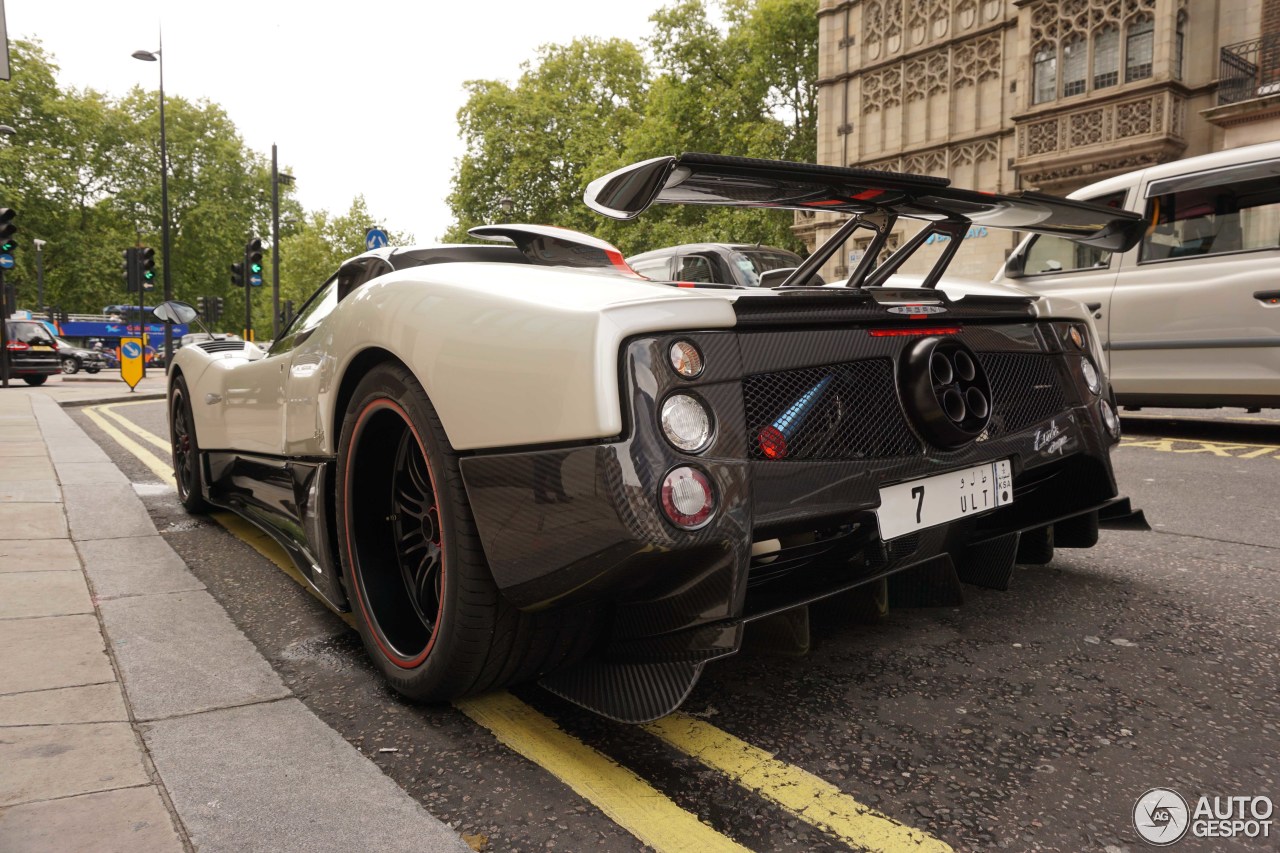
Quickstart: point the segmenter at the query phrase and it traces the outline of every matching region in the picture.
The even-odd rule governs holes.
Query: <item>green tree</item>
[[[364,235],[367,229],[378,222],[369,212],[363,196],[356,196],[345,214],[335,216],[324,210],[307,213],[281,240],[281,300],[292,300],[295,312],[300,310],[307,298],[336,271],[342,262],[365,251]],[[387,231],[391,245],[410,245],[413,236],[395,231]],[[265,319],[269,327],[269,312]]]
[[[756,242],[798,248],[790,212],[660,205],[630,223],[607,220],[586,210],[580,195],[592,179],[622,166],[653,157],[692,151],[814,162],[816,150],[817,0],[724,0],[717,5],[722,26],[704,0],[679,0],[653,15],[654,32],[647,43],[654,67],[634,67],[636,53],[628,43],[609,42],[613,62],[584,63],[578,54],[600,44],[587,42],[543,49],[513,88],[496,81],[473,82],[458,121],[468,150],[457,166],[450,203],[456,220],[446,238],[464,241],[467,227],[499,218],[497,201],[506,195],[515,202],[511,219],[576,227],[614,242],[628,254],[671,244],[704,240]],[[626,97],[592,98],[580,96],[594,86]],[[633,66],[630,81],[614,81],[629,65]],[[558,61],[567,56],[576,63],[565,67]]]
[[[638,47],[623,40],[577,39],[568,45],[542,47],[535,62],[526,64],[515,86],[492,80],[467,82],[468,100],[457,116],[466,151],[457,168],[449,201],[455,220],[445,239],[463,242],[468,228],[497,220],[526,221],[589,229],[593,223],[580,201],[587,170],[603,151],[618,148],[640,121],[639,106],[644,97],[649,73]],[[499,202],[504,196],[513,199],[513,209],[510,215],[500,213]]]

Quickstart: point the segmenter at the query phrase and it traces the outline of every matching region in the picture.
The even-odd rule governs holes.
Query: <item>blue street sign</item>
[[[13,256],[7,253],[0,254],[0,269],[13,269],[15,266],[15,262]]]
[[[263,277],[258,274],[251,274],[249,278],[249,284],[254,287],[259,287],[263,285]]]
[[[367,250],[374,250],[388,245],[389,241],[388,236],[385,231],[378,228],[371,228],[366,231],[365,240]]]
[[[127,341],[122,346],[122,355],[126,358],[139,358],[142,353],[141,346],[135,341]]]

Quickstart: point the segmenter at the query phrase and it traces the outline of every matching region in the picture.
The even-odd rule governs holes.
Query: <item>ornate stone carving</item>
[[[1119,139],[1152,133],[1154,131],[1152,99],[1144,99],[1140,101],[1119,104],[1115,108],[1115,137]]]
[[[1056,118],[1027,125],[1025,135],[1026,139],[1025,152],[1026,156],[1035,156],[1058,150],[1058,122]]]
[[[1099,175],[1125,172],[1167,161],[1153,153],[1146,153],[1117,159],[1092,161],[1059,168],[1051,168],[1033,171],[1022,171],[1021,175],[1024,185],[1035,187]]]
[[[960,0],[956,8],[956,18],[959,29],[964,30],[971,29],[977,21],[978,7],[977,0]]]
[[[1074,147],[1101,143],[1104,139],[1104,112],[1101,108],[1073,114],[1069,118],[1069,146]]]

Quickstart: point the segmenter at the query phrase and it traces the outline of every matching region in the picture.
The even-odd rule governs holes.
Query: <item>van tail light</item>
[[[30,345],[26,342],[15,340],[11,340],[7,342],[7,347],[9,351],[26,351],[31,349]]]

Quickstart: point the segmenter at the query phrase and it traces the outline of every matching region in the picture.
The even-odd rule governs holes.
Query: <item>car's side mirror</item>
[[[155,307],[152,312],[155,317],[165,323],[172,324],[189,324],[199,316],[198,311],[192,306],[186,303],[178,301],[166,301]]]
[[[1024,269],[1025,259],[1023,254],[1015,252],[1007,258],[1003,273],[1004,277],[1012,279],[1020,278],[1025,275]]]

